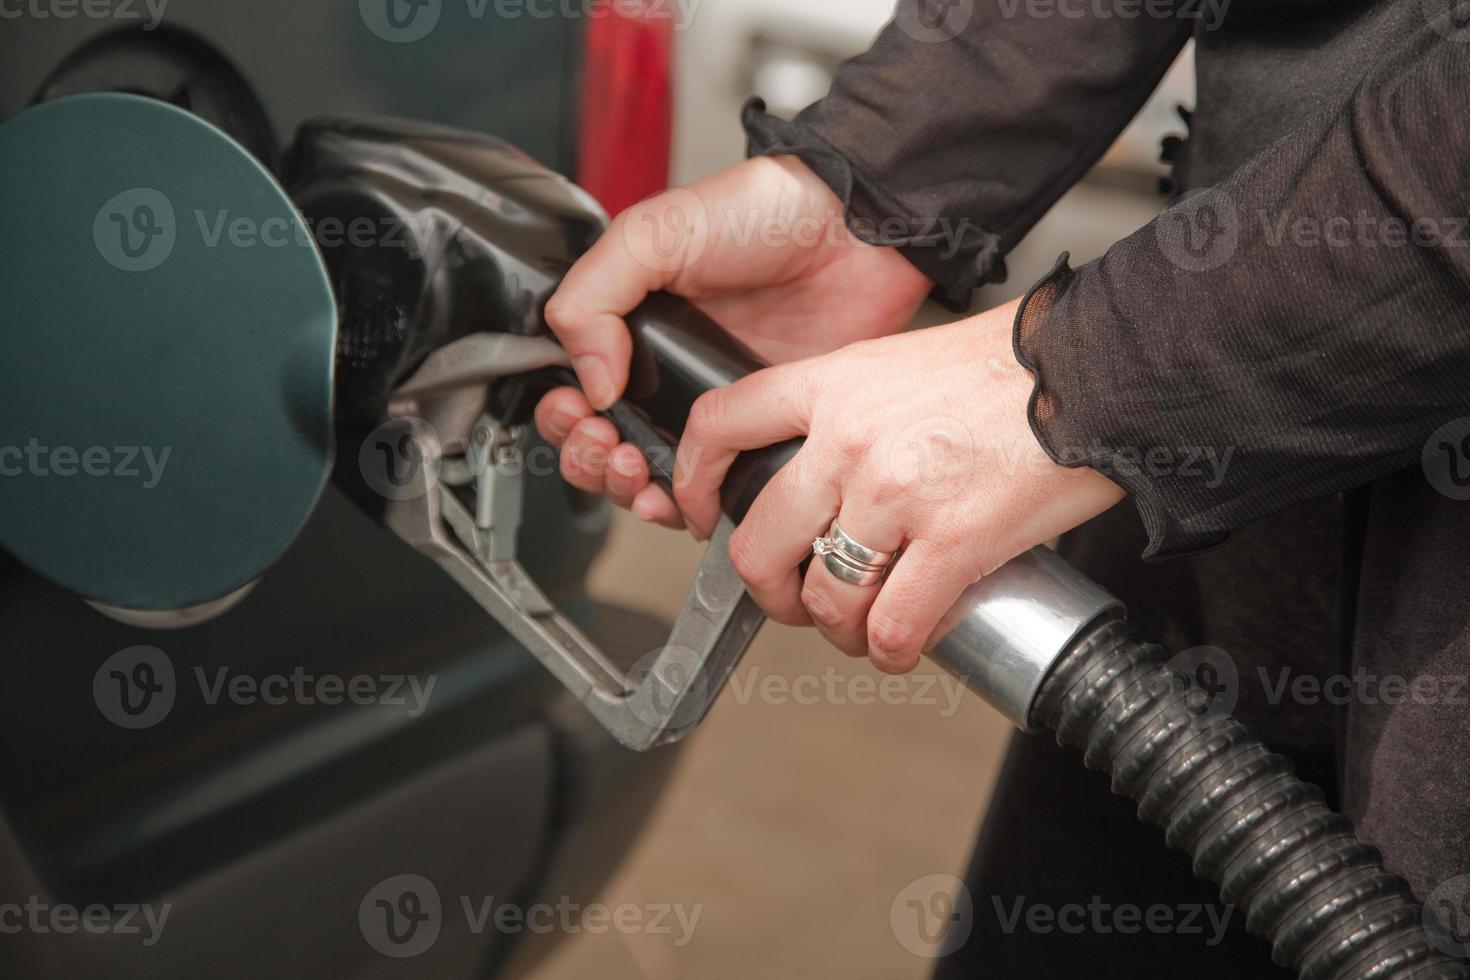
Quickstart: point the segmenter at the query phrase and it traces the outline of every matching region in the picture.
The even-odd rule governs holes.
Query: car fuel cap
[[[237,593],[264,572],[298,535],[316,505],[332,465],[332,401],[336,311],[322,260],[304,222],[270,173],[226,134],[175,106],[127,94],[76,95],[33,107],[0,124],[0,368],[0,547],[44,577],[98,604],[143,612],[188,609]]]

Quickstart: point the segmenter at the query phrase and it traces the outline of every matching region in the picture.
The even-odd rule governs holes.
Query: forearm
[[[1181,203],[1089,265],[1053,272],[1028,299],[1018,320],[1017,353],[1039,374],[1032,421],[1046,449],[1061,463],[1096,467],[1133,492],[1148,527],[1152,555],[1189,550],[1219,541],[1228,531],[1300,502],[1357,486],[1418,461],[1429,435],[1470,408],[1470,229],[1470,188],[1462,177],[1470,151],[1470,132],[1459,110],[1470,76],[1465,50],[1428,28],[1385,52],[1349,99],[1322,112],[1213,189]]]
[[[1022,4],[978,3],[958,35],[927,34],[911,12],[921,0],[902,0],[898,15],[869,52],[842,67],[830,95],[788,123],[750,108],[745,115],[753,153],[796,153],[846,201],[854,230],[868,241],[896,246],[939,286],[939,297],[952,308],[963,309],[976,285],[1003,277],[1002,259],[1059,196],[1091,167],[1146,101],[1188,37],[1195,21],[1166,3],[1154,4],[1152,16],[1033,17]]]

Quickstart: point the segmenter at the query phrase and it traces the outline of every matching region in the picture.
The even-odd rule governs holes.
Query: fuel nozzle
[[[338,423],[355,441],[386,426],[443,479],[405,500],[363,490],[358,466],[339,466],[339,479],[389,527],[443,566],[590,706],[624,744],[641,749],[682,737],[702,717],[762,621],[724,552],[728,536],[765,484],[801,449],[798,441],[744,454],[732,468],[723,495],[725,513],[668,645],[650,655],[642,675],[624,674],[550,605],[514,559],[509,500],[522,489],[483,447],[514,448],[538,394],[551,384],[576,382],[541,316],[563,273],[606,227],[606,218],[584,192],[497,139],[434,126],[379,120],[320,120],[303,127],[289,158],[290,189],[321,244],[339,306]],[[1048,551],[1038,548],[976,584],[950,613],[933,655],[1024,728],[1043,678],[1072,638],[1118,603]],[[634,351],[626,396],[606,414],[648,457],[656,478],[671,481],[673,452],[695,399],[763,367],[759,359],[689,302],[658,293],[628,316]]]

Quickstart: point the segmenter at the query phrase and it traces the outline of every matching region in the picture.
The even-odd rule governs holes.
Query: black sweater
[[[1134,620],[1176,647],[1219,646],[1237,675],[1239,713],[1288,751],[1333,753],[1341,803],[1423,896],[1470,866],[1470,589],[1462,579],[1470,531],[1470,2],[1451,12],[1451,1],[1235,0],[1227,9],[1199,0],[975,0],[906,0],[871,51],[844,66],[830,95],[790,123],[747,109],[752,153],[797,153],[846,200],[857,233],[898,247],[937,283],[939,299],[960,310],[976,286],[1003,274],[1002,259],[1052,203],[1098,159],[1147,98],[1188,37],[1197,39],[1198,99],[1185,143],[1171,146],[1177,199],[1158,219],[1077,270],[1063,262],[1030,292],[1017,323],[1016,352],[1038,377],[1030,418],[1042,446],[1063,465],[1092,465],[1125,486],[1133,501],[1073,534],[1063,550],[1130,603]],[[1226,466],[1183,465],[1210,452]]]

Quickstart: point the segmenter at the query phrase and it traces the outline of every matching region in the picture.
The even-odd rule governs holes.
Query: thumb
[[[547,323],[571,356],[576,373],[594,409],[604,410],[620,397],[627,382],[632,343],[624,318],[651,293],[675,284],[681,273],[701,255],[708,240],[708,222],[701,198],[689,189],[676,189],[662,193],[623,212],[569,272],[544,310]]]

